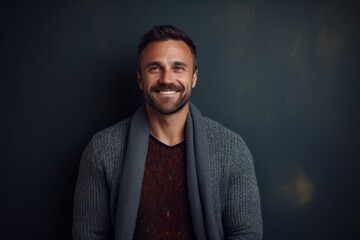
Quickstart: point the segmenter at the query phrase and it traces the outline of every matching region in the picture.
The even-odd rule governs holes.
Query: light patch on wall
[[[218,19],[223,21],[229,23],[229,27],[233,28],[233,30],[239,29],[241,31],[245,31],[250,21],[255,17],[256,9],[254,3],[254,1],[230,1],[225,4],[223,8],[219,11],[218,12]]]
[[[316,104],[314,99],[319,96],[319,91],[313,88],[313,84],[312,80],[309,76],[309,71],[307,65],[307,57],[306,53],[308,45],[309,40],[308,31],[309,31],[305,24],[300,24],[296,30],[294,30],[289,57],[289,65],[290,69],[293,69],[293,77],[289,78],[289,88],[287,94],[288,111],[293,114],[297,114],[299,111],[299,106],[305,106],[309,104]]]
[[[260,94],[251,94],[251,93],[260,91],[252,73],[252,67],[249,67],[249,63],[254,57],[255,52],[254,43],[250,41],[252,24],[256,18],[257,8],[259,4],[259,0],[247,0],[243,1],[235,0],[228,0],[218,4],[215,18],[216,24],[216,35],[217,41],[213,44],[220,47],[213,50],[222,63],[221,77],[225,87],[227,83],[231,89],[227,94],[227,101],[236,103],[237,114],[244,115],[253,114],[255,109],[254,105],[257,101]],[[237,79],[235,82],[233,79]]]
[[[227,46],[231,47],[229,51],[230,56],[236,53],[241,55],[238,56],[242,56],[245,53],[252,50],[247,49],[248,28],[251,21],[255,18],[256,14],[256,1],[252,0],[247,1],[229,1],[221,5],[218,10],[216,18],[224,28],[218,33],[224,38],[232,44],[223,44]]]
[[[297,167],[294,174],[293,178],[289,179],[289,181],[277,187],[276,192],[277,197],[291,205],[292,207],[297,208],[303,207],[309,204],[313,200],[314,196],[314,185],[306,175],[301,167]]]
[[[323,5],[319,10],[318,31],[317,39],[318,43],[318,47],[322,56],[323,56],[328,60],[326,69],[330,71],[334,68],[339,54],[345,50],[354,30],[354,22],[356,22],[353,16],[357,14],[352,13],[353,10],[349,4],[346,9],[339,10],[341,6],[338,6],[336,1],[333,1]]]
[[[318,38],[319,44],[319,48],[324,56],[328,57],[330,60],[335,61],[338,54],[341,50],[342,47],[345,46],[347,38],[348,38],[348,33],[343,31],[343,24],[339,24],[338,26],[325,26],[320,30]]]

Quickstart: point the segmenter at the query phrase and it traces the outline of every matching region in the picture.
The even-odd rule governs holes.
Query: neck
[[[189,104],[186,104],[183,108],[176,112],[171,114],[163,114],[158,112],[146,103],[146,107],[147,115],[150,129],[150,134],[152,135],[160,141],[169,146],[173,146],[185,140],[185,130],[186,120],[189,110]]]

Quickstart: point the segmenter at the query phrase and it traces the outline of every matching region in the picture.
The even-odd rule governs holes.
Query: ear
[[[192,88],[194,88],[196,86],[198,74],[198,70],[195,70],[193,74],[192,83]]]
[[[141,73],[138,71],[137,72],[137,81],[140,89],[143,90],[142,81]]]

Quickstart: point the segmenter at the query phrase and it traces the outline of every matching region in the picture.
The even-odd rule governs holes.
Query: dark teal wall
[[[359,51],[360,33],[359,4],[355,1],[330,0],[326,1],[284,1],[238,0],[181,2],[177,1],[136,1],[109,3],[93,0],[42,4],[29,2],[25,3],[0,4],[1,29],[0,116],[0,188],[0,239],[71,239],[72,198],[80,156],[92,134],[133,113],[142,100],[136,84],[136,50],[139,37],[154,24],[172,24],[186,31],[194,40],[198,48],[199,80],[193,95],[193,101],[205,114],[241,134],[253,153],[261,193],[264,223],[264,239],[360,239],[360,194],[358,189],[360,164],[360,116],[359,112],[360,94]]]

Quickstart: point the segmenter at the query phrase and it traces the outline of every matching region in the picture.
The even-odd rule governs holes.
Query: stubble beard
[[[164,102],[156,101],[149,93],[145,92],[144,96],[146,103],[150,106],[156,111],[162,114],[166,114],[167,115],[175,113],[179,111],[185,106],[189,103],[191,94],[191,92],[187,93],[189,94],[185,94],[184,93],[184,89],[182,86],[182,91],[178,92],[185,95],[180,96],[175,102],[170,102],[172,101],[172,97],[164,98]],[[157,91],[156,87],[155,87],[151,89],[151,93],[153,91]],[[175,88],[167,88],[166,89],[172,90]],[[166,87],[162,87],[163,90]]]

